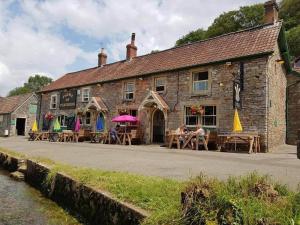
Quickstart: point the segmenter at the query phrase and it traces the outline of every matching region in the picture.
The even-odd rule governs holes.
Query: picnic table
[[[232,133],[222,134],[218,134],[218,149],[220,150],[225,147],[226,144],[249,144],[249,150],[248,152],[249,154],[253,152],[253,148],[255,153],[260,152],[260,138],[257,132],[252,132],[254,133],[248,132],[250,133],[244,132],[242,133]]]
[[[91,143],[100,143],[102,140],[102,143],[106,143],[106,142],[108,138],[108,134],[105,132],[90,132],[90,139]]]
[[[171,132],[169,135],[169,142],[168,147],[171,148],[172,148],[173,144],[176,144],[178,150],[179,148],[180,150],[181,146],[180,142],[183,142],[182,149],[183,149],[187,148],[192,149],[193,145],[195,145],[195,150],[198,150],[200,142],[202,142],[206,150],[208,150],[207,144],[208,144],[209,133],[205,134],[207,135],[201,135],[193,133],[195,132],[191,132],[184,134],[179,134],[175,132]]]
[[[62,133],[58,132],[49,132],[49,142],[55,142],[62,141],[63,137],[62,138]]]
[[[118,135],[121,141],[122,140],[121,144],[122,142],[123,146],[124,144],[125,146],[127,141],[130,146],[131,144],[131,133],[127,132],[122,132],[118,133]]]
[[[44,130],[43,132],[39,132],[35,133],[35,137],[34,141],[40,141],[38,140],[44,141],[45,140],[49,140],[49,132],[47,131],[45,132]]]
[[[38,132],[30,132],[28,133],[29,137],[28,140],[30,141],[34,141],[36,137],[37,133]]]

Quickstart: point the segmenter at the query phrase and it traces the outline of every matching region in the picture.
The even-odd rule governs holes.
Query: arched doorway
[[[152,142],[155,143],[163,143],[165,138],[165,119],[164,114],[161,110],[157,109],[153,112],[153,114],[152,131]]]

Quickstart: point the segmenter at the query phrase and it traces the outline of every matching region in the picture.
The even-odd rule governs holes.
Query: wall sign
[[[59,108],[62,109],[71,109],[76,108],[77,91],[75,90],[70,90],[66,91],[61,91],[60,94],[60,101]]]
[[[233,108],[235,108],[240,109],[242,104],[240,96],[241,87],[239,82],[234,81],[233,84]]]

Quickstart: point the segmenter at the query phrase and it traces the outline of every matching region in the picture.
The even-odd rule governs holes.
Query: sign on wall
[[[60,101],[59,108],[62,109],[71,109],[76,108],[77,91],[75,90],[70,90],[66,91],[61,91],[60,94]]]
[[[235,108],[240,109],[242,104],[240,95],[241,87],[239,82],[234,81],[233,84],[233,108]]]

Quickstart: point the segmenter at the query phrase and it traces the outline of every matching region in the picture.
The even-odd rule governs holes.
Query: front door
[[[153,137],[152,142],[155,143],[162,143],[164,142],[165,130],[165,120],[163,112],[161,110],[157,109],[158,110],[154,111],[153,118]]]
[[[25,127],[26,119],[24,118],[17,118],[16,123],[17,136],[18,135],[25,135]]]

